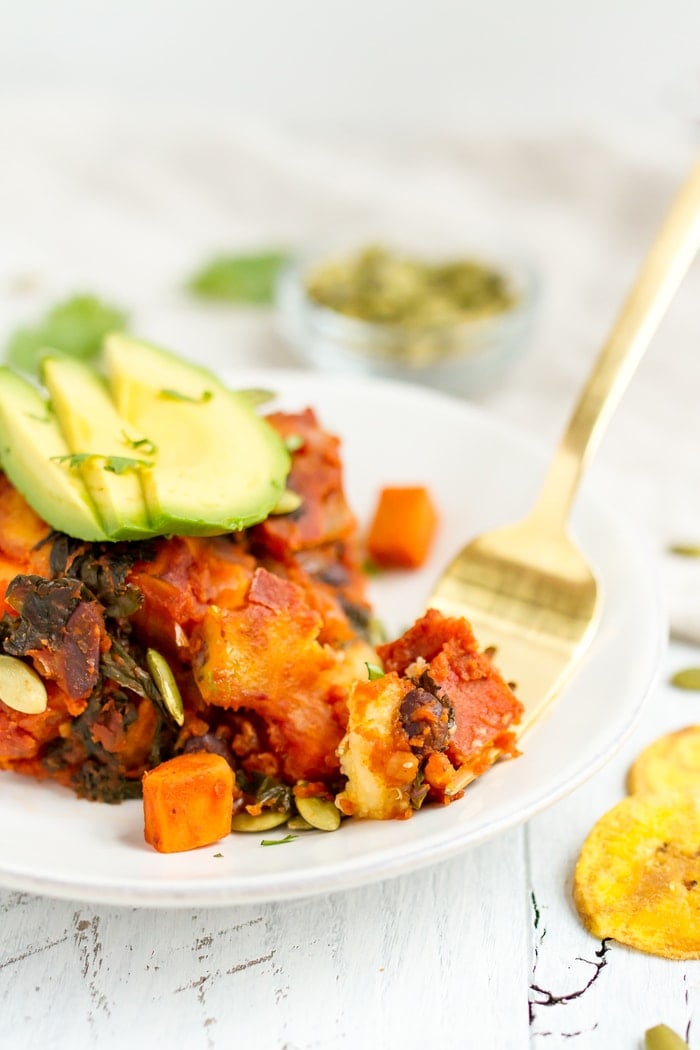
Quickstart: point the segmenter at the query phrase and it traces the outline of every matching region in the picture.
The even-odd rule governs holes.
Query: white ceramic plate
[[[530,818],[571,791],[603,765],[629,732],[654,681],[665,641],[665,620],[646,556],[624,523],[583,489],[574,516],[575,532],[599,575],[604,595],[600,627],[580,671],[542,720],[524,737],[522,758],[495,766],[453,806],[422,810],[408,822],[346,822],[338,833],[306,833],[284,846],[261,849],[259,835],[235,835],[212,847],[175,855],[159,855],[143,842],[140,802],[110,806],[78,800],[67,790],[7,773],[0,774],[0,883],[10,888],[85,901],[151,906],[223,905],[326,893],[389,877],[450,856]],[[269,372],[228,377],[237,386],[264,386],[279,391],[281,408],[315,407],[324,425],[343,437],[347,492],[361,521],[367,521],[379,488],[386,483],[426,483],[430,488],[442,513],[441,533],[429,565],[419,572],[388,575],[374,583],[375,607],[392,633],[398,633],[421,612],[436,574],[469,536],[510,519],[530,507],[547,459],[523,434],[467,404],[413,387],[375,381],[333,379],[316,374]]]

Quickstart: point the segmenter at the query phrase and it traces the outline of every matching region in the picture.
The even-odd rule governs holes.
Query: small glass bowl
[[[359,320],[319,304],[310,298],[306,285],[308,277],[317,267],[348,252],[317,251],[301,255],[291,260],[281,272],[277,286],[276,300],[279,330],[307,363],[317,368],[338,373],[376,376],[423,384],[460,396],[472,397],[493,391],[527,348],[532,334],[538,299],[538,283],[532,266],[511,256],[460,252],[460,257],[476,259],[502,273],[514,295],[514,304],[501,312],[460,323],[419,326]]]

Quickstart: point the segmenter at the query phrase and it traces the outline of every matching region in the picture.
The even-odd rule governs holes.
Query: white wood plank
[[[236,1046],[264,1050],[365,1045],[399,1050],[466,1033],[503,1048],[523,1046],[527,1039],[526,980],[528,965],[527,916],[521,831],[515,831],[448,863],[389,882],[323,898],[260,907],[187,912],[97,908],[12,894],[2,895],[4,935],[0,963],[0,1047],[23,1047],[30,1031],[37,1044],[54,1047],[149,1048],[160,1043],[200,1049]]]
[[[532,911],[534,957],[531,984],[540,990],[532,990],[532,1047],[560,1046],[565,1038],[580,1050],[604,1047],[637,1048],[647,1028],[662,1022],[670,1026],[685,1038],[700,1038],[700,963],[669,961],[626,948],[612,941],[602,945],[582,928],[571,898],[573,871],[580,847],[597,818],[625,795],[625,776],[632,758],[656,736],[700,719],[700,700],[696,694],[681,693],[665,684],[665,679],[657,686],[632,737],[604,770],[569,798],[531,822],[527,831],[531,886],[535,904]],[[675,648],[667,667],[697,660],[697,651]]]

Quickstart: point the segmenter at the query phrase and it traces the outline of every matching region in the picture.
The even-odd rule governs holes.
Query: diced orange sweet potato
[[[381,490],[378,503],[367,535],[367,552],[378,567],[390,568],[418,568],[423,564],[428,554],[437,529],[438,517],[431,497],[425,486],[407,487],[386,487]]]
[[[225,759],[218,755],[206,752],[194,752],[180,755],[163,763],[143,776],[144,833],[146,841],[160,852],[169,853],[189,850],[212,844],[230,833],[232,815],[234,780],[233,771]]]

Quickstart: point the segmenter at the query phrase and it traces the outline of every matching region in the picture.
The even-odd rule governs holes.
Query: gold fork
[[[608,339],[598,357],[576,405],[549,468],[534,508],[526,518],[477,537],[456,556],[439,580],[427,604],[449,616],[466,616],[482,646],[494,646],[499,670],[512,683],[525,709],[519,733],[530,727],[569,676],[593,635],[599,611],[599,587],[588,563],[569,536],[567,520],[584,469],[631,376],[700,245],[700,163],[675,198]],[[472,776],[458,772],[450,788],[451,795],[461,790]]]

